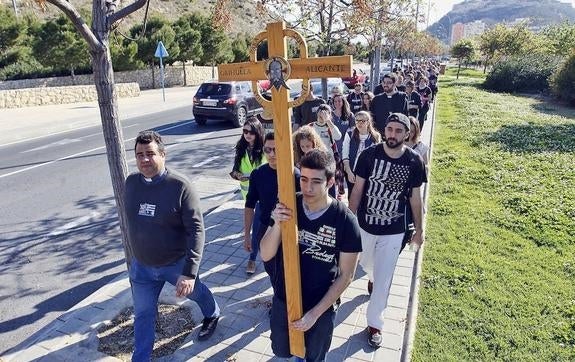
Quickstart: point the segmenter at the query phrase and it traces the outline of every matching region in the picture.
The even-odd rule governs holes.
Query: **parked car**
[[[249,116],[258,114],[263,112],[263,108],[257,101],[251,88],[251,82],[224,82],[213,81],[202,83],[193,99],[193,113],[196,123],[201,126],[205,125],[208,119],[222,119],[230,121],[236,127],[242,127]]]
[[[357,83],[362,84],[366,83],[367,75],[360,68],[359,72],[355,69],[353,69],[353,73],[351,77],[345,77],[341,78],[343,82],[347,87],[349,89],[353,89]]]

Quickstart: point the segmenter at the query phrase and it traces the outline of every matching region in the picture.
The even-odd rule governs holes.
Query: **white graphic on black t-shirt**
[[[298,243],[306,248],[302,252],[302,254],[309,254],[314,259],[328,263],[333,263],[335,256],[336,234],[335,227],[324,225],[318,229],[317,235],[308,231],[300,229],[298,233]]]
[[[141,203],[140,206],[139,210],[138,215],[143,216],[154,217],[155,215],[155,213],[156,205],[145,203]]]
[[[366,222],[371,225],[389,225],[404,214],[399,211],[400,199],[403,195],[406,189],[410,169],[409,165],[400,165],[388,162],[386,160],[376,159],[372,172],[369,178],[369,186],[366,193],[367,199]]]

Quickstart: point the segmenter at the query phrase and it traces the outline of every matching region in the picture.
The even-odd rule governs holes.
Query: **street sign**
[[[164,73],[163,60],[162,62],[163,57],[168,57],[169,55],[165,47],[162,42],[163,41],[159,41],[155,52],[155,57],[159,58],[160,62],[160,70],[162,89],[163,99],[165,103],[165,90],[164,83],[165,77]]]
[[[168,57],[169,55],[165,47],[162,42],[163,41],[159,41],[155,52],[155,57],[160,58]]]

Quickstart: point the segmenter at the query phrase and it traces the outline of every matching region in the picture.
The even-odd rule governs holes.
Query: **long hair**
[[[380,133],[374,128],[373,123],[373,119],[371,113],[366,111],[360,111],[355,114],[356,119],[365,117],[367,120],[367,129],[368,133],[375,143],[379,143],[382,141],[382,137]],[[360,135],[357,126],[353,129],[352,138],[353,139],[358,142],[360,141]]]
[[[257,164],[261,164],[263,154],[264,132],[263,125],[256,117],[252,116],[247,119],[245,124],[243,128],[246,129],[246,126],[249,126],[251,131],[255,132],[255,138],[253,147],[251,150],[251,160]],[[239,170],[240,163],[245,154],[248,150],[249,144],[245,139],[244,135],[242,134],[235,147],[234,170]]]
[[[362,104],[361,110],[365,111],[369,111],[371,110],[371,106],[374,96],[374,94],[370,91],[366,92],[365,92],[362,97]],[[368,96],[369,100],[369,106],[366,106],[364,102],[364,97],[367,96]]]
[[[327,152],[327,148],[314,128],[308,125],[304,125],[296,130],[292,137],[293,142],[294,160],[295,165],[299,165],[300,161],[304,154],[300,146],[301,140],[307,140],[313,143],[313,149],[319,149]]]
[[[415,117],[411,116],[409,116],[410,126],[410,132],[409,141],[415,144],[419,142],[421,134],[419,123],[419,122]]]
[[[333,97],[333,101],[335,106],[335,99],[337,98],[341,98],[342,102],[342,119],[344,120],[348,120],[351,116],[352,114],[349,103],[347,100],[348,99],[341,94],[338,94]]]

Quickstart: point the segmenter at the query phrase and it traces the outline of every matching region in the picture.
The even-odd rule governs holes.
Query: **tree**
[[[283,20],[290,24],[290,27],[300,32],[308,42],[314,41],[317,45],[317,56],[327,56],[336,54],[342,51],[342,46],[337,44],[343,41],[345,44],[350,38],[350,34],[348,30],[348,24],[345,20],[353,10],[351,3],[345,0],[311,0],[294,2],[289,0],[260,0],[261,6],[267,6],[271,11],[264,12],[274,21]],[[324,78],[322,82],[322,92],[324,97],[327,98],[327,82]]]
[[[251,41],[247,35],[239,35],[232,41],[231,46],[234,57],[233,62],[243,62],[248,61],[250,56],[248,51]]]
[[[473,43],[470,39],[463,39],[452,46],[451,50],[451,55],[458,59],[458,64],[457,79],[458,79],[462,62],[464,61],[468,62],[473,58],[475,51]]]
[[[2,6],[0,9],[0,66],[5,66],[15,61],[14,56],[15,46],[19,44],[22,38],[22,34],[27,33],[23,22],[18,22],[12,11],[9,11],[7,7]]]
[[[122,235],[122,240],[128,265],[132,257],[131,245],[128,239],[124,201],[125,187],[124,182],[127,176],[127,166],[122,129],[119,122],[117,96],[114,85],[113,68],[111,59],[109,39],[111,30],[115,27],[120,20],[141,8],[146,4],[148,0],[138,0],[117,11],[115,1],[105,0],[93,0],[92,15],[92,23],[90,28],[82,16],[71,3],[65,0],[39,0],[40,4],[45,7],[47,2],[59,8],[72,22],[77,31],[84,39],[88,45],[96,87],[109,168],[117,207]]]
[[[401,19],[412,17],[414,20],[417,6],[422,0],[355,0],[352,4],[352,13],[347,17],[346,22],[350,28],[350,32],[363,37],[367,42],[369,49],[373,49],[373,55],[371,63],[370,75],[372,91],[379,79],[383,43],[386,38],[392,38],[397,25],[396,21],[405,22]],[[405,36],[410,32],[415,32],[415,21],[410,29],[405,31],[409,32],[402,35]]]
[[[182,16],[172,25],[175,32],[175,41],[179,49],[179,54],[174,58],[182,63],[184,75],[184,85],[187,85],[186,64],[189,61],[196,63],[200,60],[203,54],[203,50],[201,46],[201,34],[199,30],[193,28],[193,19],[189,16]]]
[[[34,40],[33,48],[36,59],[42,59],[44,64],[57,71],[64,65],[74,79],[76,69],[89,67],[89,55],[87,45],[75,30],[70,20],[61,14],[58,18],[50,20],[41,25]]]
[[[136,42],[130,40],[124,41],[120,36],[113,35],[111,37],[110,44],[111,58],[116,71],[126,71],[130,70],[143,69],[145,65],[137,56],[138,50],[138,46]]]
[[[496,26],[484,32],[479,38],[479,49],[484,57],[484,68],[483,72],[485,73],[488,66],[492,65],[504,52],[505,46],[508,36],[508,30],[503,24],[497,24]]]
[[[545,38],[545,42],[549,47],[552,54],[560,56],[564,56],[570,53],[575,47],[575,24],[566,22],[556,25],[547,27],[543,29],[542,34]]]

